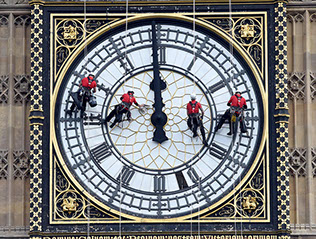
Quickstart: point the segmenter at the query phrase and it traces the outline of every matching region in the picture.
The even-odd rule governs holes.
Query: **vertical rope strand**
[[[231,55],[230,58],[230,62],[232,68],[233,66],[233,53],[234,55],[233,48],[233,27],[232,22],[233,24],[232,13],[232,5],[231,0],[229,0],[229,22],[230,34],[230,38],[229,51]],[[235,235],[237,238],[237,210],[234,215],[234,223]],[[236,199],[236,185],[234,182],[234,198]],[[228,71],[228,77],[231,77],[231,80],[233,80],[232,77],[234,76],[230,76],[230,75]],[[235,199],[235,208],[236,210],[237,202]],[[239,178],[240,180],[240,177]]]
[[[192,31],[193,39],[193,43],[192,47],[193,55],[193,64],[195,61],[195,30],[194,11],[194,8],[195,0],[193,0],[192,4],[193,20],[192,28],[193,32]],[[193,228],[193,221],[192,217],[193,211],[193,205],[191,202],[190,207],[191,218],[190,221],[190,232],[192,238]],[[191,197],[193,197],[193,184],[191,187]],[[194,88],[193,93],[195,93],[195,81],[194,84]],[[190,165],[190,169],[192,172],[192,165]],[[194,143],[193,141],[192,143]]]
[[[122,182],[123,166],[120,171],[120,186],[119,184],[120,192],[120,206],[119,225],[119,235],[121,238],[122,234],[122,221],[121,223],[122,218],[121,213],[122,215]],[[127,41],[125,44],[124,60],[123,61],[124,73],[125,77],[123,85],[126,81],[127,77]],[[125,21],[125,42],[127,38],[128,24],[128,0],[126,0],[126,4]],[[124,149],[120,156],[120,161],[122,161],[123,154],[125,149]],[[123,137],[121,140],[121,145],[123,145]],[[123,128],[122,126],[121,132],[123,132]]]
[[[87,15],[86,8],[86,0],[84,0],[84,59],[87,59],[87,42],[86,25],[86,20],[87,22],[86,13]],[[90,237],[90,204],[91,202],[89,196],[88,198],[87,213],[88,217],[87,230],[87,236]],[[87,136],[89,137],[90,128],[90,124],[88,124],[88,134]],[[89,186],[88,191],[88,193],[91,194],[91,191]],[[90,157],[89,156],[88,161],[90,161]],[[89,164],[91,163],[89,162],[88,162]]]

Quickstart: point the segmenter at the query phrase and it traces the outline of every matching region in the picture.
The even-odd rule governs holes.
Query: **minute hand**
[[[153,60],[153,66],[154,78],[151,83],[150,87],[154,92],[154,98],[155,104],[154,102],[153,106],[155,110],[152,116],[151,115],[151,120],[152,124],[156,127],[154,134],[153,141],[160,143],[165,142],[163,141],[169,140],[168,139],[165,134],[163,127],[167,122],[167,115],[161,110],[164,106],[162,99],[161,92],[162,90],[166,88],[166,84],[160,79],[158,59],[158,46],[157,41],[155,21],[153,21],[152,24],[152,38]]]

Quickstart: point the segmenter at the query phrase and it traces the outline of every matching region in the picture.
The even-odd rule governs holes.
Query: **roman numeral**
[[[133,170],[126,166],[124,166],[121,171],[118,177],[117,178],[118,181],[122,182],[122,184],[129,185],[129,183],[134,175],[135,174],[134,170]]]
[[[114,49],[119,57],[118,61],[121,63],[121,67],[123,67],[126,73],[130,71],[130,70],[131,69],[134,69],[134,67],[131,61],[128,56],[123,54],[120,50],[118,46],[120,45],[120,43],[116,44],[113,39],[114,38],[110,37],[109,40],[112,44],[112,49]],[[125,48],[125,43],[121,37],[121,41]],[[128,67],[130,67],[131,68],[129,69]],[[125,58],[125,62],[124,60]]]
[[[195,36],[194,43],[193,41],[192,46],[193,48],[195,44],[199,44],[200,46],[195,54],[196,55],[200,55],[202,52],[202,51],[204,48],[208,50],[209,49],[206,45],[206,44],[209,39],[209,37],[205,37],[202,43],[197,43],[197,38],[199,37]],[[196,56],[194,58],[189,65],[187,69],[187,71],[191,71],[192,68],[196,61],[197,56],[196,58]]]
[[[200,178],[198,174],[194,168],[190,168],[187,173],[192,181],[195,183],[199,182],[200,180]]]
[[[175,173],[176,177],[178,183],[179,189],[183,189],[188,188],[188,185],[185,178],[184,177],[183,173],[180,171],[181,172],[177,172],[176,175]]]
[[[112,94],[109,87],[105,87],[103,83],[101,84],[97,84],[98,90],[100,91],[101,89],[104,93],[105,91],[105,96],[109,96],[107,95]]]
[[[86,125],[101,125],[102,121],[101,116],[101,114],[96,115],[90,114],[90,116],[85,115],[83,118],[83,124]]]
[[[80,166],[83,166],[84,168],[88,167],[85,165],[87,161],[86,158],[81,159],[81,157],[79,156],[76,161],[79,161],[72,165],[73,170],[74,169],[76,169]],[[83,154],[82,155],[83,157]]]
[[[165,176],[163,175],[161,176],[154,176],[154,192],[159,193],[165,192],[166,190]]]
[[[225,82],[221,80],[221,81],[218,82],[208,88],[209,92],[212,93],[213,93],[221,89],[226,86]]]
[[[165,64],[166,62],[166,47],[160,46],[159,51],[159,63],[161,64]]]
[[[215,143],[212,143],[210,148],[209,153],[213,156],[221,160],[225,158],[226,153],[227,155],[227,150],[221,146]]]
[[[112,154],[110,148],[111,147],[106,144],[107,143],[103,143],[93,149],[91,149],[91,153],[92,155],[98,163],[102,163],[101,162]]]

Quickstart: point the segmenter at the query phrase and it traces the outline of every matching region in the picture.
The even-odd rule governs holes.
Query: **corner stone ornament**
[[[70,25],[71,26],[65,27],[64,28],[64,32],[62,34],[65,40],[70,40],[68,41],[76,40],[77,38],[78,33],[75,27]]]
[[[70,196],[68,197],[69,198],[63,199],[63,203],[61,204],[61,208],[62,207],[64,212],[66,212],[70,213],[76,211],[76,210],[79,205],[76,201],[76,199],[72,198]]]
[[[254,26],[255,25],[251,25],[247,24],[245,25],[241,25],[241,30],[239,31],[241,35],[242,38],[246,38],[248,40],[251,38],[253,38],[255,33]]]
[[[258,203],[255,197],[253,197],[250,195],[249,195],[244,198],[243,197],[242,207],[244,210],[248,210],[250,213],[253,209],[254,211],[257,207]]]

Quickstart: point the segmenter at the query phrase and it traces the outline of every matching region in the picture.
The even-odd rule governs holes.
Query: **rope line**
[[[119,184],[120,192],[120,206],[119,225],[119,237],[121,237],[122,233],[122,192],[122,181],[123,167],[121,167],[120,172],[120,186]],[[125,79],[124,77],[123,85],[123,87],[127,79],[127,41],[124,45],[125,48],[123,64]],[[128,0],[126,0],[126,4],[125,21],[125,42],[127,38],[128,26]],[[124,155],[125,146],[124,149],[120,155],[120,160],[122,163],[123,153]],[[121,145],[123,145],[123,137],[121,137]],[[121,131],[121,135],[123,132],[123,126],[122,124]],[[123,88],[123,90],[124,90],[126,91],[127,90]],[[122,123],[123,125],[123,120]]]
[[[87,59],[87,57],[86,57],[88,52],[87,51],[87,34],[86,29],[87,31],[86,24],[87,20],[86,13],[87,15],[86,8],[86,0],[84,0],[84,35],[84,59]],[[90,197],[88,197],[88,201],[87,214],[88,218],[87,229],[87,237],[90,237],[90,208],[91,204]],[[90,123],[88,123],[88,133],[87,137],[89,138],[90,127]],[[91,194],[91,190],[89,186],[88,189],[88,193]],[[88,159],[88,163],[90,166],[90,156]],[[86,107],[89,107],[89,104],[87,104]],[[86,74],[88,73],[87,71]]]

